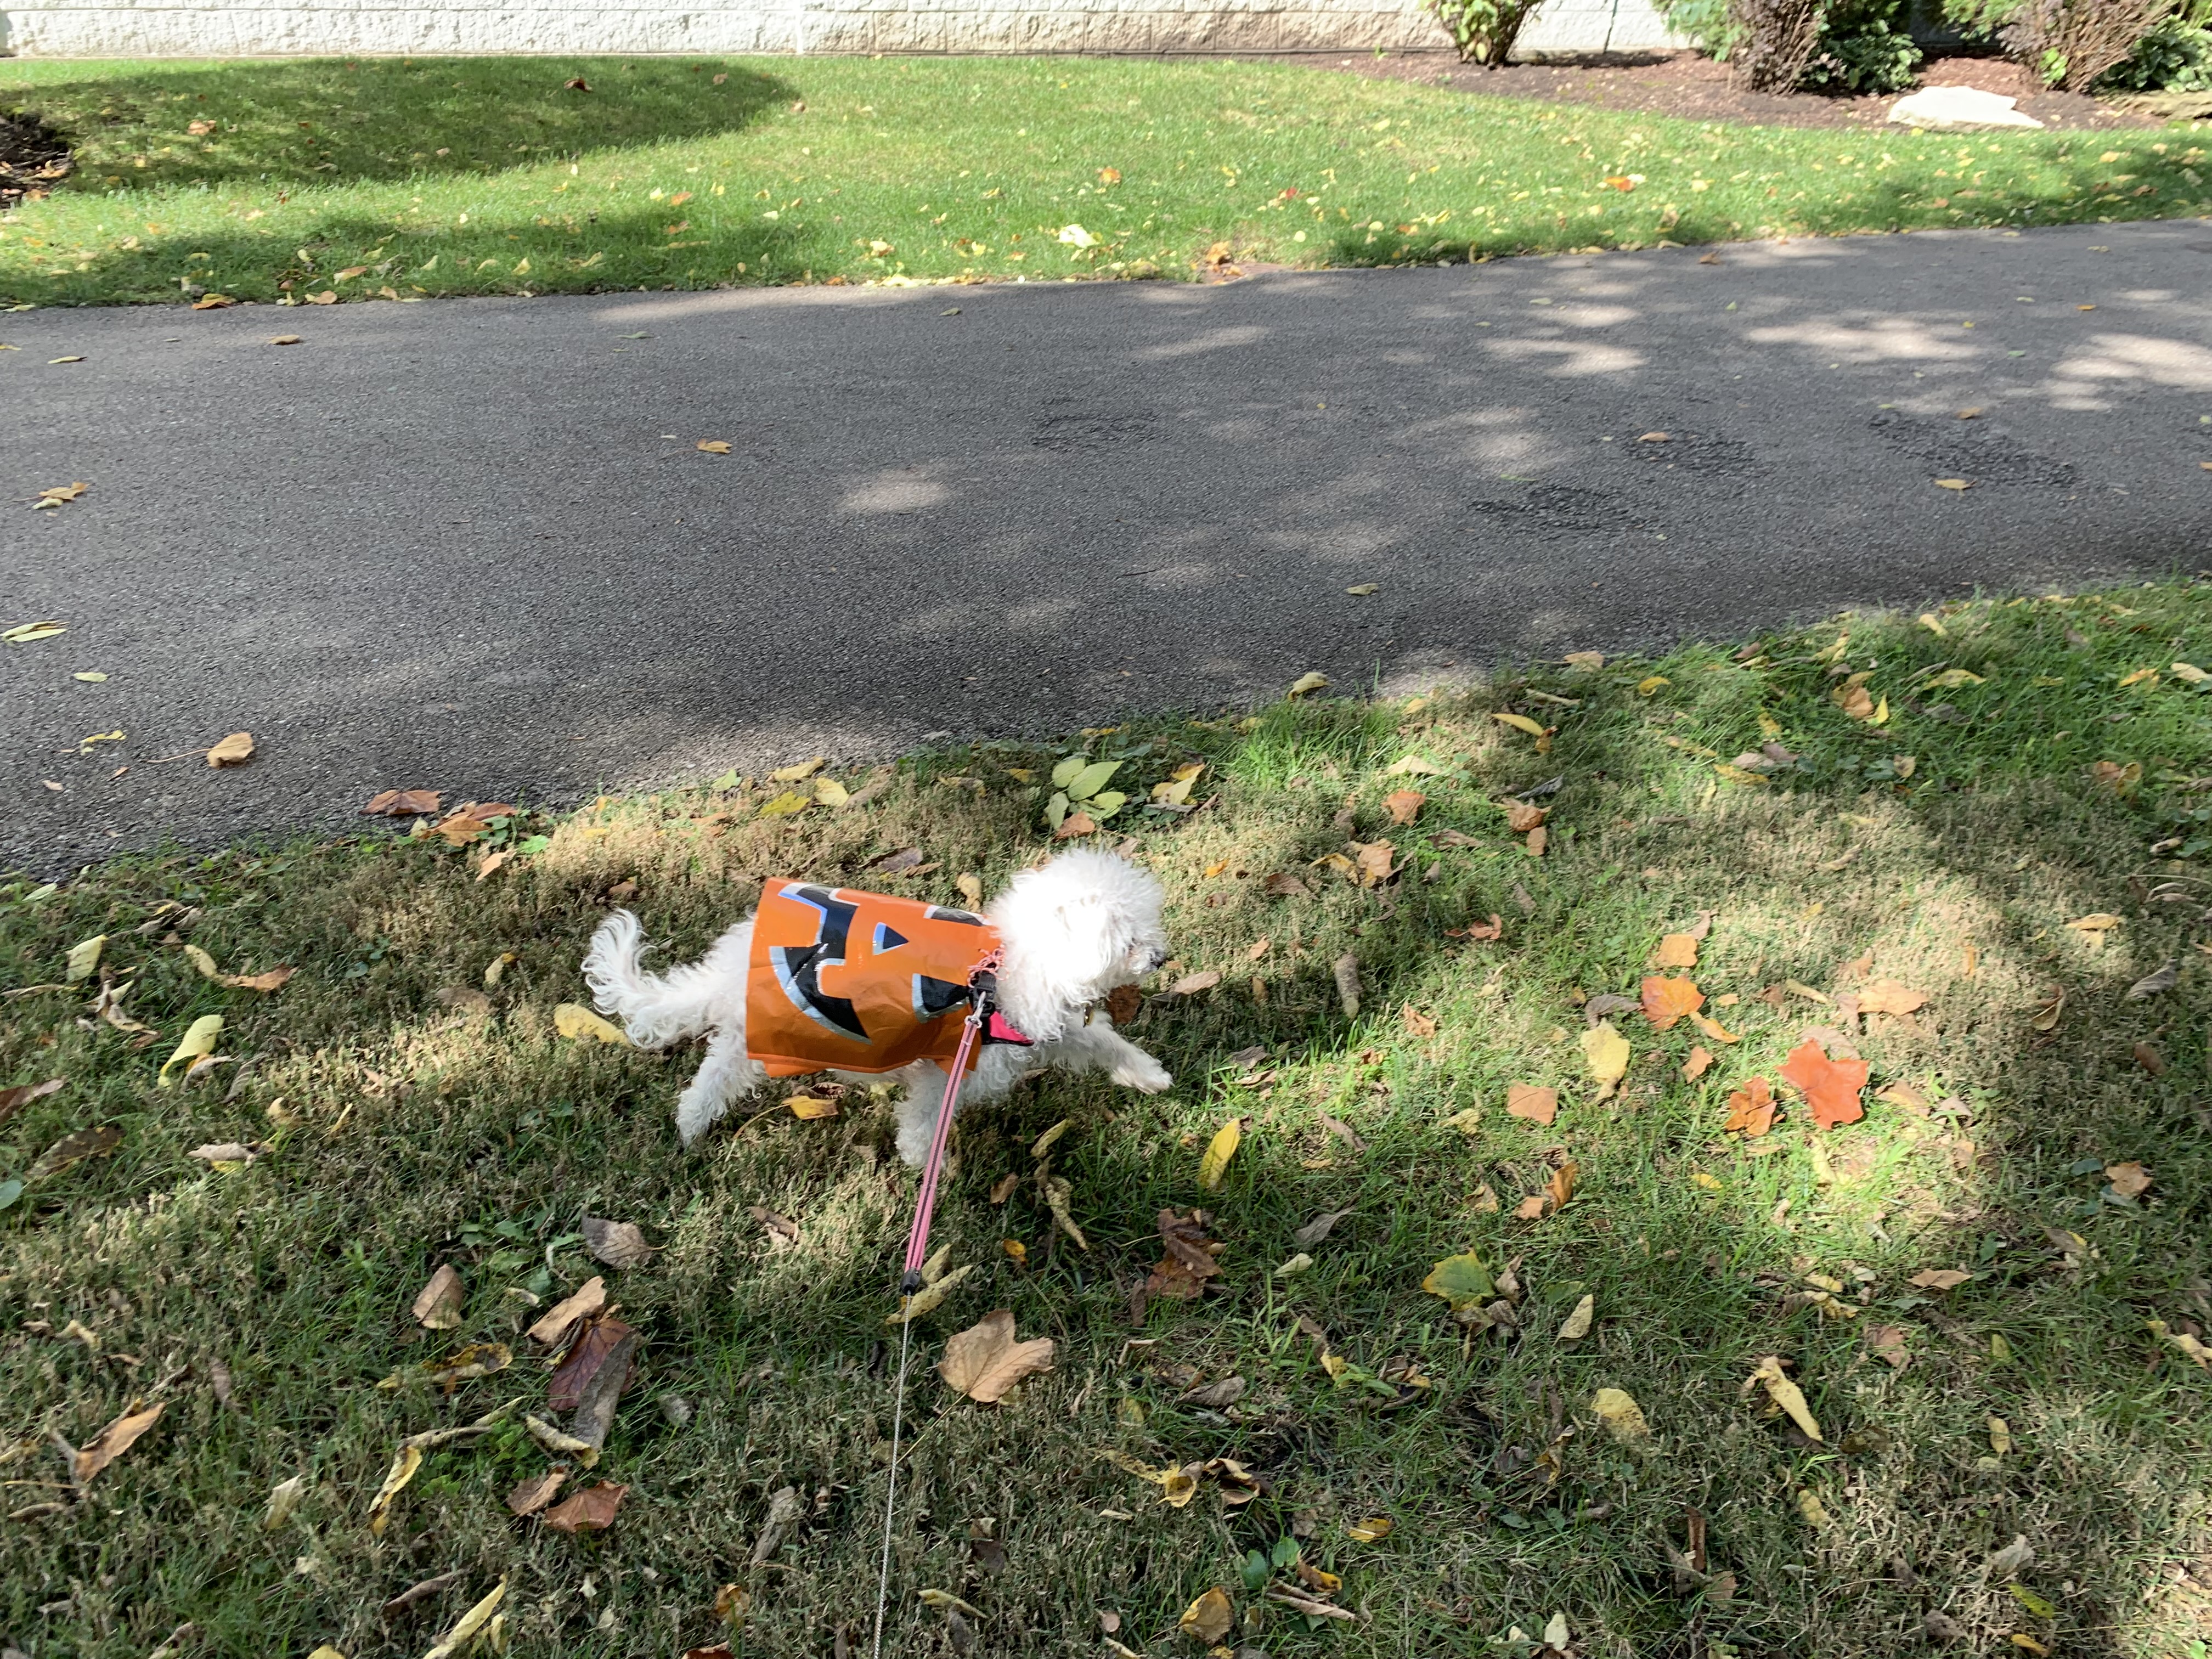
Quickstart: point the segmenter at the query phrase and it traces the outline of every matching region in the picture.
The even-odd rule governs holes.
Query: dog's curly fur
[[[1110,992],[1156,969],[1168,955],[1162,922],[1163,890],[1153,875],[1111,854],[1079,849],[1018,874],[984,910],[1000,938],[1004,955],[997,975],[1000,1010],[1034,1047],[988,1046],[962,1090],[962,1103],[1000,1097],[1031,1066],[1106,1071],[1115,1082],[1152,1093],[1167,1090],[1173,1079],[1158,1060],[1117,1034],[1096,1005]],[[729,928],[700,962],[657,975],[641,971],[641,927],[634,914],[617,910],[597,930],[582,969],[599,1009],[621,1019],[632,1042],[656,1049],[702,1036],[708,1039],[706,1060],[677,1104],[677,1127],[688,1146],[724,1115],[733,1100],[758,1088],[768,1074],[746,1052],[744,1026],[752,916]],[[941,1066],[924,1060],[890,1075],[906,1090],[899,1108],[898,1151],[909,1164],[921,1164],[933,1136],[948,1078]],[[870,1074],[838,1073],[840,1079],[863,1084],[884,1079]]]

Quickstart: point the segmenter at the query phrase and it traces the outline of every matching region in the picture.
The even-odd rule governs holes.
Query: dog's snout
[[[1156,946],[1148,949],[1142,954],[1139,976],[1148,975],[1157,970],[1169,959],[1170,952],[1165,946]]]

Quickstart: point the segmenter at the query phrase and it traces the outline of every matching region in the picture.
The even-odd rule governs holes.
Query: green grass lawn
[[[0,62],[0,104],[36,111],[76,138],[82,167],[61,189],[0,219],[0,301],[23,305],[175,301],[197,289],[255,301],[699,287],[757,283],[1184,274],[1218,243],[1241,258],[1314,266],[1374,264],[1565,249],[1966,225],[2021,225],[2212,213],[2204,125],[2151,131],[1929,136],[1732,126],[1518,102],[1303,69],[1240,64],[1072,59],[475,59],[215,63]]]
[[[2212,1324],[2205,855],[2212,851],[2212,693],[2173,663],[2212,664],[2212,586],[2179,583],[2100,595],[1956,604],[1924,620],[1869,616],[1650,662],[1538,665],[1434,699],[1280,702],[1249,719],[1134,724],[1050,750],[991,746],[910,761],[864,804],[764,817],[777,785],[732,780],[503,825],[514,857],[479,880],[481,851],[378,830],[345,842],[121,860],[55,887],[0,883],[0,985],[52,987],[73,945],[106,937],[80,985],[11,994],[0,1032],[0,1087],[63,1080],[0,1121],[0,1638],[27,1656],[143,1656],[189,1621],[182,1653],[415,1655],[501,1581],[508,1653],[665,1656],[726,1635],[742,1653],[829,1655],[842,1624],[866,1651],[891,1410],[889,1290],[913,1192],[881,1104],[853,1092],[829,1121],[736,1115],[687,1154],[669,1119],[697,1051],[655,1055],[557,1033],[583,945],[612,891],[679,956],[703,947],[775,872],[953,900],[963,872],[993,884],[1046,848],[1036,774],[1071,750],[1120,760],[1133,793],[1201,763],[1187,817],[1127,806],[1105,829],[1165,878],[1178,956],[1159,983],[1214,971],[1218,984],[1149,1000],[1131,1030],[1178,1078],[1158,1098],[1055,1075],[963,1119],[935,1235],[971,1273],[919,1328],[893,1573],[893,1652],[960,1651],[924,1589],[962,1598],[970,1651],[1191,1654],[1178,1617],[1217,1587],[1237,1620],[1224,1648],[1279,1656],[1523,1655],[1557,1614],[1574,1656],[1850,1656],[1948,1651],[2201,1659],[2212,1636],[2212,1380],[2185,1348]],[[523,1328],[596,1273],[643,1344],[598,1471],[629,1491],[611,1532],[570,1538],[508,1515],[505,1494],[548,1465],[516,1418],[545,1409],[549,1364]],[[1058,1345],[1054,1367],[992,1408],[959,1400],[930,1371],[947,1338],[997,1307]],[[1869,1065],[1863,1120],[1819,1132],[1778,1070],[1807,1038]],[[1692,978],[1718,1032],[1589,1001],[1638,994],[1662,938],[1705,918]],[[1132,1298],[1163,1256],[1155,1218],[1197,1206],[1225,1251],[1202,1299]],[[370,1501],[403,1439],[507,1407],[489,1435],[432,1448],[375,1534]],[[61,1456],[140,1401],[164,1415],[80,1494]],[[1497,1320],[1458,1321],[1423,1279],[1470,1250],[1497,1281]],[[1338,1576],[1354,1622],[1311,1620],[1267,1596],[1293,1561]],[[1226,1456],[1263,1483],[1238,1506],[1209,1477],[1183,1508],[1139,1475]],[[223,1017],[213,1079],[162,1089],[155,1074],[194,1019]],[[619,1272],[586,1258],[585,1216],[635,1222],[658,1254]],[[1746,1383],[1769,1355],[1788,1364],[1821,1434],[1810,1439]],[[442,1395],[424,1376],[467,1343],[507,1344],[514,1363]],[[409,1306],[441,1263],[462,1275],[459,1323],[426,1333]],[[1542,856],[1510,830],[1505,802],[1557,776]],[[1601,1013],[1630,1051],[1618,1091],[1595,1086],[1584,1041]],[[1784,1115],[1763,1133],[1726,1133],[1729,1097],[1775,1082]],[[1033,1143],[1065,1121],[1049,1158],[1087,1249],[1054,1227]],[[1592,1409],[1600,1389],[1632,1396],[1651,1441],[1617,1443]],[[1218,1191],[1200,1184],[1203,1148],[1231,1116],[1246,1129]],[[1328,860],[1389,842],[1395,876],[1366,886]],[[226,974],[297,969],[270,995],[204,978],[186,945]],[[1559,1091],[1548,1126],[1504,1109],[1514,1083]],[[754,1541],[787,1487],[799,1511],[762,1563]],[[89,1017],[103,984],[155,1036]],[[258,1143],[250,1164],[209,1168],[194,1147]],[[911,845],[927,870],[871,876],[869,861]],[[1333,965],[1352,954],[1364,1000],[1346,1012]],[[750,1596],[732,1631],[713,1611],[725,1584]],[[447,1584],[387,1616],[386,1599],[449,1573]],[[269,1522],[270,1490],[297,1477],[297,1508]]]

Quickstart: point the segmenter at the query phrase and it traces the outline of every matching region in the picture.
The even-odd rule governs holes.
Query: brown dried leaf
[[[15,1085],[0,1090],[0,1123],[3,1123],[22,1107],[58,1091],[64,1086],[65,1079],[57,1077],[36,1084]]]
[[[602,1480],[592,1487],[576,1492],[562,1504],[544,1514],[543,1522],[547,1528],[572,1535],[583,1532],[605,1530],[611,1527],[629,1488]]]
[[[106,1425],[92,1442],[76,1452],[72,1465],[73,1478],[80,1484],[88,1483],[157,1423],[167,1407],[163,1402],[140,1410],[135,1401],[131,1408]]]
[[[449,1262],[440,1267],[416,1297],[411,1307],[412,1318],[425,1329],[438,1330],[452,1329],[459,1327],[465,1293],[462,1277]]]
[[[1686,1082],[1694,1082],[1702,1077],[1713,1063],[1714,1055],[1700,1043],[1693,1046],[1681,1069],[1681,1075]]]
[[[519,1482],[510,1492],[506,1501],[511,1512],[519,1516],[526,1516],[538,1513],[549,1505],[570,1473],[565,1467],[556,1467],[538,1476]]]
[[[1951,1269],[1926,1269],[1912,1276],[1906,1282],[1918,1288],[1948,1291],[1972,1280],[1974,1276],[1971,1272]]]
[[[599,1315],[606,1305],[605,1280],[596,1275],[543,1315],[526,1333],[530,1340],[547,1348],[557,1347],[567,1342],[579,1322]]]
[[[1740,1131],[1753,1138],[1765,1135],[1770,1130],[1777,1106],[1769,1081],[1763,1076],[1754,1076],[1742,1089],[1731,1092],[1728,1099],[1729,1115],[1723,1127],[1723,1133]]]
[[[1426,802],[1426,796],[1417,790],[1398,790],[1386,796],[1384,805],[1393,823],[1401,826],[1412,824]]]
[[[243,765],[255,754],[255,741],[250,733],[241,732],[230,734],[206,750],[206,763],[211,768],[222,768]]]
[[[1660,968],[1692,969],[1698,965],[1698,940],[1687,933],[1671,933],[1663,936],[1651,959],[1651,965]]]
[[[1859,1006],[1862,1014],[1910,1015],[1929,1001],[1928,994],[1910,988],[1895,980],[1884,978],[1873,981],[1860,993]]]
[[[575,1410],[586,1390],[624,1343],[635,1338],[635,1331],[618,1318],[605,1316],[592,1320],[581,1329],[549,1382],[547,1408],[558,1413]]]
[[[1865,1115],[1860,1095],[1869,1078],[1869,1063],[1856,1058],[1837,1060],[1828,1058],[1817,1041],[1808,1040],[1793,1049],[1781,1069],[1782,1076],[1804,1092],[1817,1128],[1826,1129],[1857,1121]]]
[[[2139,1196],[2153,1184],[2153,1176],[2140,1162],[2124,1162],[2107,1165],[2104,1171],[2113,1192],[2120,1197],[2132,1199]]]
[[[409,789],[381,791],[360,810],[361,815],[425,816],[437,813],[443,793],[439,791]]]
[[[1014,1318],[1010,1310],[998,1310],[985,1316],[978,1324],[948,1339],[944,1357],[936,1368],[950,1386],[980,1403],[995,1403],[1022,1377],[1052,1369],[1055,1345],[1050,1338],[1017,1341]]]
[[[1508,1085],[1506,1107],[1507,1115],[1548,1127],[1555,1121],[1558,1107],[1558,1092],[1556,1088],[1517,1083]]]
[[[580,1225],[586,1249],[594,1258],[618,1269],[628,1269],[642,1265],[654,1254],[635,1224],[586,1216]]]
[[[1577,1185],[1578,1164],[1570,1158],[1555,1168],[1546,1183],[1546,1194],[1553,1209],[1563,1208],[1571,1199]]]

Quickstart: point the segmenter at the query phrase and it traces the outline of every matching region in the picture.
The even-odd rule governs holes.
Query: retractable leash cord
[[[902,1295],[909,1298],[923,1287],[922,1269],[943,1163],[959,1092],[979,1047],[987,1040],[1027,1043],[996,1012],[995,954],[980,965],[970,979],[971,1005],[954,1058],[920,1183],[899,1287]],[[910,1351],[911,1320],[902,1321],[901,1352],[895,1389],[894,1421],[873,1643],[873,1659],[882,1659],[902,1426],[904,1390]]]

